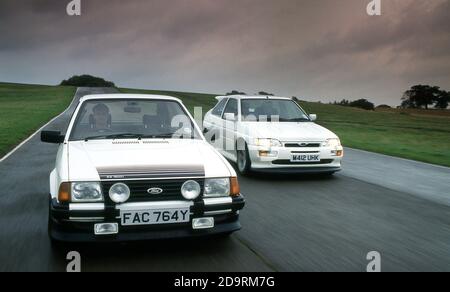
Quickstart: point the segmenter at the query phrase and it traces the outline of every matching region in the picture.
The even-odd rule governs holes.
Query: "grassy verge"
[[[74,95],[76,89],[72,87],[67,87],[47,86],[0,83],[0,158],[44,124],[63,111],[70,103]]]

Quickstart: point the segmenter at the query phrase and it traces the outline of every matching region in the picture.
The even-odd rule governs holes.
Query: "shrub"
[[[115,87],[115,84],[102,78],[89,75],[83,75],[79,76],[74,76],[70,78],[67,80],[62,81],[60,85],[63,86],[87,87]]]

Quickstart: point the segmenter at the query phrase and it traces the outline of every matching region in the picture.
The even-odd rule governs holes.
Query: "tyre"
[[[244,150],[237,150],[237,165],[239,173],[243,175],[248,175],[251,171],[251,162],[248,149],[247,144],[245,144]]]

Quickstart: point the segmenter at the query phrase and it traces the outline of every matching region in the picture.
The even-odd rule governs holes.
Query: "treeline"
[[[399,108],[410,108],[417,109],[421,108],[428,109],[432,106],[437,109],[447,109],[450,103],[450,92],[443,90],[439,86],[419,85],[415,85],[405,92],[401,98],[402,102]],[[366,99],[359,99],[355,101],[351,101],[344,99],[331,104],[337,105],[355,107],[364,109],[369,110],[374,110],[375,106],[373,103]],[[377,108],[391,108],[390,106],[382,104],[376,107]]]

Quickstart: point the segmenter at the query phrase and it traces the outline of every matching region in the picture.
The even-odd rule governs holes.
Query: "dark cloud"
[[[434,5],[427,2],[418,2],[416,1],[409,5],[405,4],[402,9],[390,11],[386,5],[384,17],[375,17],[368,21],[357,24],[346,31],[336,30],[332,32],[317,45],[310,47],[308,51],[312,56],[318,57],[332,53],[339,54],[345,53],[350,54],[378,50],[383,48],[390,47],[400,50],[413,50],[418,51],[426,50],[432,47],[437,51],[429,53],[445,52],[450,45],[449,39],[450,33],[450,1],[434,1]],[[436,41],[442,42],[436,47]]]
[[[0,80],[41,83],[56,83],[69,75],[85,72],[104,76],[123,86],[223,93],[234,88],[253,93],[263,89],[285,95],[294,95],[326,100],[366,97],[381,103],[397,104],[403,90],[415,83],[431,83],[450,89],[450,0],[382,0],[384,14],[380,17],[368,17],[365,11],[368,0],[190,0],[82,0],[82,17],[69,17],[64,13],[69,0],[1,0],[0,8]]]

